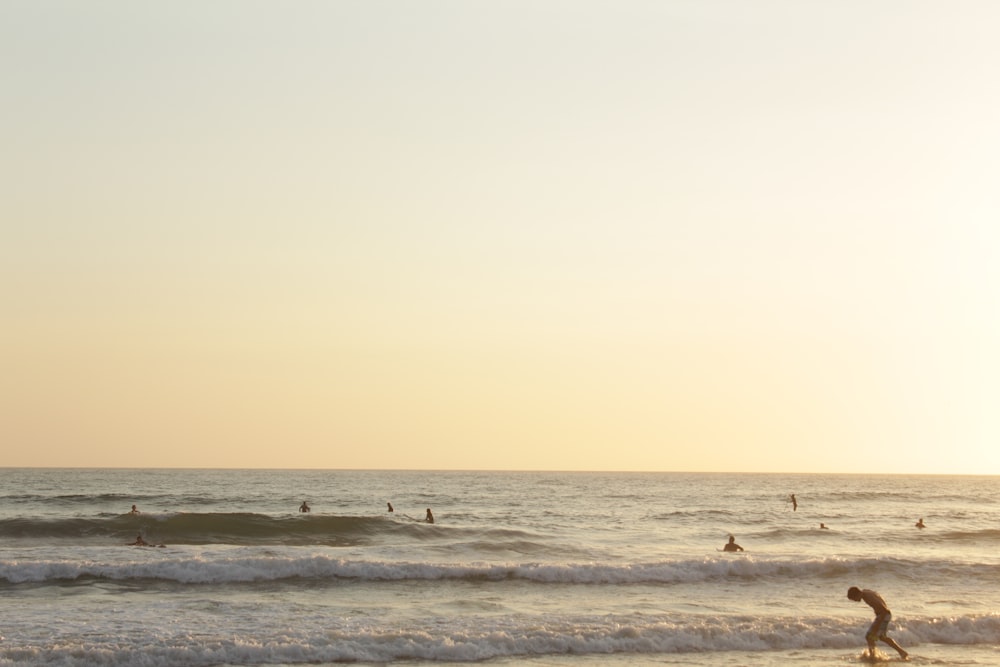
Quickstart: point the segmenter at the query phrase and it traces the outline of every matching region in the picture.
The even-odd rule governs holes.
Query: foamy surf
[[[611,616],[557,615],[543,619],[469,617],[449,620],[445,626],[436,620],[390,628],[368,619],[327,619],[328,627],[311,620],[295,619],[296,623],[237,639],[207,628],[158,629],[155,634],[138,637],[92,634],[82,643],[62,638],[51,647],[4,648],[2,655],[7,661],[46,665],[181,665],[196,667],[220,664],[383,663],[417,660],[436,662],[478,662],[495,659],[557,655],[625,655],[638,656],[732,652],[763,652],[847,650],[858,645],[858,623],[845,618],[788,616],[765,620],[739,616],[709,618],[702,616]],[[1000,618],[993,614],[916,622],[904,620],[898,637],[912,646],[933,640],[953,645],[995,644]]]
[[[0,594],[5,600],[0,665],[282,665],[483,663],[517,667],[658,665],[782,667],[853,662],[862,649],[872,610],[845,599],[848,585],[879,589],[894,611],[891,633],[915,658],[941,664],[974,664],[1000,647],[999,536],[990,527],[1000,520],[1000,491],[991,480],[798,476],[458,473],[144,471],[144,484],[162,490],[140,498],[140,516],[122,512],[135,502],[129,493],[105,493],[104,485],[125,490],[136,476],[132,471],[104,471],[92,478],[77,471],[33,471],[34,488],[14,472],[0,470],[7,501],[0,503]],[[748,552],[737,555],[717,551],[732,532]],[[913,530],[912,503],[920,497],[927,529]],[[776,488],[796,489],[800,507],[793,514]],[[140,532],[163,549],[123,546]],[[437,524],[406,520],[433,506]],[[295,513],[304,496],[314,508],[308,517]],[[387,497],[397,508],[397,517],[385,512]],[[312,483],[311,493],[288,493]]]
[[[320,583],[324,580],[389,581],[442,581],[492,582],[517,580],[542,584],[695,584],[701,582],[758,582],[798,580],[808,581],[870,571],[886,576],[922,578],[957,576],[991,586],[1000,576],[1000,564],[982,563],[960,565],[946,561],[908,561],[904,559],[815,558],[803,561],[780,557],[724,556],[639,563],[447,563],[351,559],[316,553],[312,550],[281,549],[285,554],[261,555],[250,549],[207,551],[191,556],[191,550],[178,547],[152,551],[139,548],[78,548],[75,557],[61,560],[48,558],[0,560],[0,581],[15,583],[40,583],[82,579],[104,579],[113,581],[150,580],[179,583],[220,583],[305,579]]]

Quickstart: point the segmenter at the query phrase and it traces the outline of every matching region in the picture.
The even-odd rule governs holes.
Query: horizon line
[[[673,474],[722,475],[828,475],[851,476],[915,476],[938,477],[995,477],[996,473],[915,472],[793,471],[672,470],[586,469],[512,469],[440,468],[346,468],[272,467],[128,466],[8,466],[0,465],[0,470],[166,470],[211,471],[286,471],[290,472],[311,471],[340,472],[395,472],[418,473],[535,473],[558,474]]]

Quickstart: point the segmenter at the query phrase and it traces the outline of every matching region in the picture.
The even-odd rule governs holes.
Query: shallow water
[[[1000,655],[1000,479],[985,477],[571,473],[483,473],[382,471],[44,470],[0,469],[0,591],[4,604],[0,664],[75,665],[210,665],[366,663],[546,665],[582,664],[737,665],[839,664],[857,662],[871,610],[844,597],[851,584],[877,589],[895,611],[891,634],[925,664],[996,664]],[[719,551],[731,532],[747,552],[734,554]],[[165,548],[126,547],[138,535]],[[308,515],[295,511],[304,498],[314,507]],[[432,526],[421,521],[430,506],[437,520]],[[787,498],[793,491],[800,504],[795,512]],[[912,525],[922,515],[928,527],[920,531]],[[126,514],[135,503],[143,513]]]

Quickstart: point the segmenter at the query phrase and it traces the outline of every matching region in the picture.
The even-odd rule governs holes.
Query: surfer
[[[904,660],[908,657],[908,653],[891,638],[887,634],[892,615],[883,598],[875,591],[868,589],[861,589],[852,586],[848,589],[847,598],[855,602],[863,601],[874,609],[875,619],[869,628],[865,637],[869,648],[868,658],[875,659],[875,645],[877,638],[895,649]]]
[[[430,508],[427,508],[426,513],[425,522],[428,523],[432,524],[435,522],[434,519],[432,512]]]
[[[394,509],[391,503],[392,502],[387,502],[387,506],[388,510],[386,510],[390,513],[394,513]]]
[[[133,515],[137,514],[140,514],[140,512],[135,504],[134,503],[131,507],[131,511],[128,513]]]
[[[793,511],[797,511],[797,501],[794,493],[790,495],[790,500],[792,504],[793,507]]]
[[[136,546],[151,546],[143,538],[140,533],[136,539],[131,545]]]
[[[299,508],[299,512],[302,513],[307,513],[311,511],[311,509],[308,505],[306,501],[303,501]]]
[[[926,527],[924,523],[924,521],[922,517],[915,523],[915,527],[922,529]]]
[[[728,543],[724,545],[722,550],[726,552],[744,551],[743,547],[735,543],[735,536],[730,535]]]

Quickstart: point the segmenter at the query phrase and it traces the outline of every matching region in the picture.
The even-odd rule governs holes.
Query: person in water
[[[425,522],[428,523],[432,524],[435,522],[434,519],[432,512],[430,508],[427,508],[426,513]]]
[[[794,493],[790,495],[790,500],[792,504],[793,507],[793,511],[797,511],[797,501]]]
[[[150,546],[143,538],[140,533],[136,539],[132,544],[132,545],[137,546]]]
[[[820,529],[828,529],[828,527],[824,524],[826,523],[820,523],[819,526]]]
[[[875,614],[875,619],[867,631],[865,638],[868,645],[868,655],[870,659],[875,659],[875,646],[876,640],[881,640],[896,650],[902,659],[906,659],[908,654],[903,648],[887,635],[889,625],[892,615],[883,598],[875,591],[852,586],[848,589],[847,598],[855,602],[863,601],[871,607]]]
[[[922,517],[915,523],[915,527],[922,529],[926,527],[924,523],[924,521]]]
[[[131,507],[131,511],[129,513],[134,515],[136,514],[140,514],[140,512],[135,504],[134,503]]]
[[[387,506],[388,510],[386,510],[390,513],[394,513],[394,509],[391,503],[392,502],[387,502]]]
[[[307,513],[311,511],[311,509],[308,505],[306,501],[303,501],[299,508],[299,512],[302,513]]]
[[[743,547],[735,543],[735,537],[731,535],[727,544],[723,547],[723,551],[729,552],[744,551]]]

